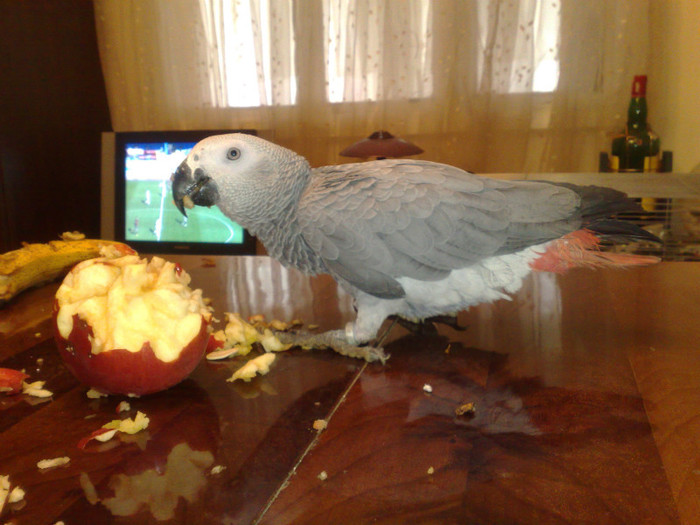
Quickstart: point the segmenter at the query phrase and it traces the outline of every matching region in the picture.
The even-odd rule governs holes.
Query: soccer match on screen
[[[185,158],[195,143],[131,143],[126,145],[125,175],[126,181],[126,201],[125,205],[126,225],[125,240],[130,241],[169,242],[200,242],[238,244],[243,242],[243,229],[225,217],[218,207],[197,207],[188,211],[188,217],[183,216],[176,207],[173,201],[171,187],[171,175]]]

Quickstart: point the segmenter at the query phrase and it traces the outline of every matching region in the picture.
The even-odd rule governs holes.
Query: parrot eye
[[[239,158],[240,158],[241,153],[239,149],[234,147],[230,148],[227,152],[227,158],[230,160],[235,160]]]

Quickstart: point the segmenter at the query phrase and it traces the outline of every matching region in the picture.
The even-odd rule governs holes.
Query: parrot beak
[[[219,200],[219,193],[215,183],[201,168],[196,168],[194,176],[190,167],[185,159],[179,166],[171,178],[172,182],[172,191],[175,204],[179,211],[186,217],[187,215],[185,208],[192,208],[196,205],[205,206],[212,206]]]

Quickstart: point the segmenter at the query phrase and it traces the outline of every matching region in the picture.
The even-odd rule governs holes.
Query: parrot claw
[[[292,332],[276,332],[275,334],[283,344],[291,344],[306,349],[324,349],[329,348],[344,356],[360,359],[370,362],[379,362],[384,365],[390,356],[384,353],[384,348],[367,345],[358,345],[350,343],[346,340],[346,335],[345,330],[333,330],[317,334],[304,331]]]

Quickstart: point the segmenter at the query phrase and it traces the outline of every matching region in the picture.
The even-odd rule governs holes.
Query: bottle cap
[[[638,75],[634,77],[632,85],[632,97],[646,97],[646,92],[647,76],[645,75]]]

